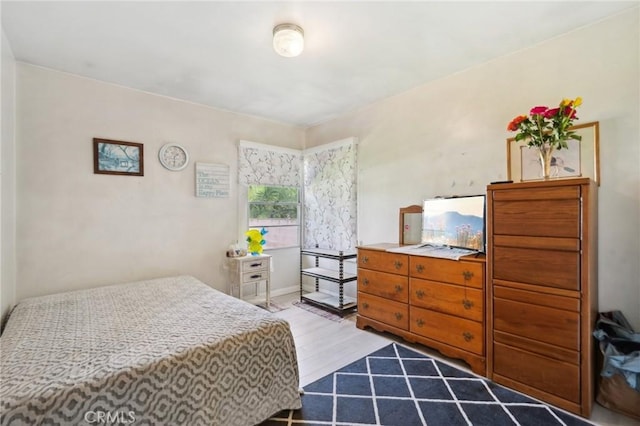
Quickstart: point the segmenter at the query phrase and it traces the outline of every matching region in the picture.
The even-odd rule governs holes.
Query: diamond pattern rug
[[[305,387],[302,409],[282,412],[261,424],[265,426],[306,425],[388,425],[409,426],[418,425],[441,426],[475,425],[488,426],[518,425],[525,426],[584,426],[593,424],[582,419],[503,387],[483,378],[451,366],[397,344],[393,343]]]

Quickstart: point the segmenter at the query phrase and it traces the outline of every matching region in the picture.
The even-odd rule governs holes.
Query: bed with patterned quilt
[[[96,288],[27,299],[20,302],[12,311],[0,340],[0,411],[2,425],[44,424],[223,425],[255,425],[281,410],[300,408],[299,377],[295,347],[288,323],[266,311],[217,291],[190,276],[178,276]]]

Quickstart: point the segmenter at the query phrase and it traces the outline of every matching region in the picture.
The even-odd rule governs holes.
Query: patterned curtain
[[[351,138],[308,150],[303,152],[304,176],[304,233],[303,244],[305,248],[319,247],[328,249],[345,250],[356,248],[357,240],[356,204],[357,198],[357,139]]]
[[[301,183],[302,159],[302,151],[284,148],[244,141],[240,141],[239,145],[238,164],[238,180],[239,184],[252,185],[292,186],[299,187]]]

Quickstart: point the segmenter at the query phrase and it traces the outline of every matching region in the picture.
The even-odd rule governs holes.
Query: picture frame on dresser
[[[422,220],[423,208],[419,205],[413,205],[405,207],[399,209],[399,245],[408,245],[419,244],[421,241]]]
[[[599,122],[595,121],[573,126],[570,129],[581,136],[581,140],[568,140],[568,149],[555,150],[552,162],[552,177],[560,179],[566,178],[589,177],[599,185],[600,181],[599,136]],[[538,150],[527,146],[526,141],[517,141],[512,137],[507,139],[507,179],[516,182],[543,180],[540,175],[541,169]]]

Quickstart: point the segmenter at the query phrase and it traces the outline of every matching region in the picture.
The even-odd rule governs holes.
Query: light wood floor
[[[336,322],[296,307],[291,304],[298,299],[298,293],[275,297],[271,301],[286,309],[274,314],[289,322],[296,345],[300,374],[300,386],[304,386],[360,358],[395,341],[420,352],[468,371],[468,367],[462,362],[443,357],[437,352],[416,344],[411,344],[386,333],[380,333],[370,330],[360,330],[355,327],[355,316]],[[606,409],[594,402],[594,407],[590,421],[598,425],[607,426],[639,426],[639,422]]]

